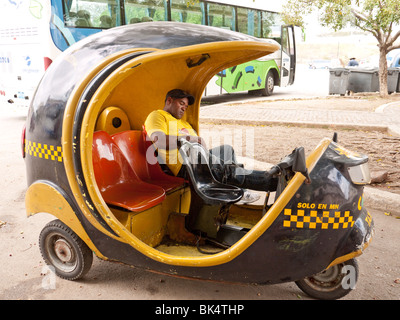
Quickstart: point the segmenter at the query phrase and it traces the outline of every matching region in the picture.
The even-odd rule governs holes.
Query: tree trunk
[[[379,67],[379,80],[380,96],[385,98],[388,94],[388,87],[387,82],[388,72],[386,56],[388,51],[384,48],[380,47],[379,50],[380,50]]]

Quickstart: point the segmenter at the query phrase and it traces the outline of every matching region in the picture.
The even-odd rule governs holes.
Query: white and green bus
[[[295,74],[296,56],[294,30],[293,26],[283,26],[280,20],[280,6],[273,1],[257,0],[1,0],[0,5],[0,100],[28,105],[34,90],[45,70],[58,55],[74,43],[90,35],[106,29],[122,25],[154,21],[178,21],[184,23],[202,24],[231,30],[262,38],[274,39],[281,45],[281,49],[273,54],[220,72],[210,82],[205,91],[205,95],[211,95],[247,91],[269,95],[273,92],[274,86],[286,86],[293,83]]]

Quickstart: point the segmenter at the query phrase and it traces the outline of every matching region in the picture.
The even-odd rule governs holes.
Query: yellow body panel
[[[165,235],[168,234],[168,223],[171,214],[187,215],[189,211],[190,201],[190,188],[185,187],[167,194],[166,199],[161,204],[139,213],[125,211],[114,208],[110,208],[113,214],[122,225],[141,241],[147,245],[154,247],[160,244]]]
[[[96,248],[82,226],[75,213],[69,204],[61,193],[53,187],[46,183],[36,182],[29,187],[26,193],[25,202],[27,217],[32,216],[38,213],[50,213],[67,225],[81,238],[98,257],[105,259],[102,255]]]

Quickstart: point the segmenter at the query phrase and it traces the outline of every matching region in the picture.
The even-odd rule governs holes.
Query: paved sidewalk
[[[362,130],[377,130],[386,131],[390,134],[400,136],[400,101],[393,102],[385,104],[377,108],[375,112],[361,111],[326,110],[323,105],[319,108],[310,110],[298,109],[279,109],[273,107],[273,103],[264,106],[259,103],[252,101],[243,101],[241,102],[232,102],[215,105],[201,107],[200,112],[200,121],[207,122],[252,125],[268,125],[275,124],[324,127],[325,126],[352,128]],[[384,191],[378,190],[371,187],[366,187],[364,192],[366,205],[370,208],[374,208],[390,212],[400,217],[400,195]],[[287,105],[290,106],[290,100]]]
[[[400,136],[400,102],[393,102],[381,106],[377,109],[375,114],[379,113],[383,113],[386,118],[388,122],[388,132],[391,134]]]
[[[365,130],[371,129],[384,131],[388,130],[392,134],[400,135],[400,101],[380,106],[375,112],[359,111],[328,110],[322,109],[309,110],[297,109],[278,109],[273,107],[273,102],[268,106],[263,106],[253,102],[226,103],[215,105],[201,107],[200,112],[200,119],[203,121],[210,121],[215,122],[259,125],[282,124],[288,124],[306,126],[329,126],[336,127],[355,128]]]

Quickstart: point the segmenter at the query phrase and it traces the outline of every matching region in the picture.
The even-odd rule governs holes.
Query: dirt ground
[[[0,261],[2,268],[0,280],[0,300],[67,300],[71,299],[112,300],[139,300],[160,301],[160,307],[164,300],[294,300],[309,300],[292,282],[267,286],[245,285],[185,279],[158,274],[116,263],[95,259],[91,269],[85,278],[79,281],[69,281],[56,278],[44,264],[38,245],[38,236],[44,225],[56,217],[42,213],[27,219],[25,211],[26,177],[25,164],[21,156],[20,142],[22,129],[26,116],[26,110],[8,107],[0,108],[0,143],[2,172],[0,202]],[[399,220],[378,210],[370,210],[376,224],[376,235],[364,254],[359,257],[360,275],[356,289],[343,299],[350,300],[400,300],[399,268],[398,242],[392,239],[400,239],[399,230]],[[281,126],[265,127],[253,127],[223,126],[239,135],[241,131],[259,133],[262,138],[249,140],[247,148],[252,141],[262,152],[255,154],[258,160],[273,163],[291,151],[295,146],[304,145],[308,153],[323,137],[332,135],[334,131]],[[346,141],[368,141],[369,134],[339,131],[339,141],[345,146]],[[202,125],[202,133],[209,127],[209,136],[220,136],[222,126],[212,125]],[[354,150],[360,151],[362,142],[354,145]],[[155,311],[137,303],[146,312]],[[259,301],[260,309],[268,302]]]
[[[312,128],[289,126],[257,126],[221,125],[206,123],[201,125],[201,133],[205,133],[212,145],[220,143],[233,143],[236,151],[238,145],[244,153],[248,145],[250,151],[257,150],[253,152],[255,160],[274,164],[292,151],[296,147],[303,146],[307,155],[314,149],[323,138],[333,136],[334,132],[338,132],[338,141],[341,146],[352,151],[369,155],[369,165],[373,182],[371,186],[382,190],[400,194],[400,137],[391,135],[385,132],[353,130],[336,128],[337,129]],[[397,95],[386,99],[375,97],[361,97],[331,98],[315,100],[317,103],[309,103],[313,100],[279,101],[262,102],[263,105],[284,108],[321,108],[322,104],[326,109],[341,110],[373,111],[381,105],[399,99]],[[221,136],[222,131],[224,137],[229,137],[229,132],[236,137],[227,141],[214,141],[214,136]],[[238,143],[234,143],[242,138],[243,147]],[[250,137],[246,139],[246,132]],[[251,157],[252,151],[250,155],[242,154]]]

